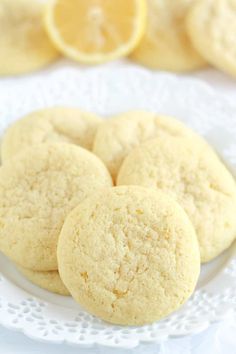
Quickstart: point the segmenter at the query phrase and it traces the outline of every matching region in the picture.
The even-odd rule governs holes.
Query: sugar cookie
[[[90,312],[111,323],[130,325],[139,325],[155,321],[169,314],[177,309],[187,300],[194,290],[198,278],[200,267],[200,260],[199,249],[194,229],[183,209],[173,200],[161,192],[135,186],[109,188],[87,198],[69,214],[64,224],[59,238],[58,249],[58,260],[60,276],[74,298],[79,303]]]
[[[25,117],[17,121],[11,126],[7,130],[2,140],[2,146],[1,148],[3,161],[17,153],[22,149],[37,144],[47,142],[67,142],[76,144],[90,150],[92,147],[94,136],[98,126],[101,122],[101,119],[90,113],[74,108],[53,107],[48,109],[33,112]]]
[[[36,70],[54,61],[59,55],[58,51],[54,48],[47,35],[43,25],[43,21],[42,17],[43,13],[43,5],[36,1],[28,0],[0,0],[0,75],[11,75],[20,74]]]
[[[93,152],[104,162],[115,181],[120,167],[124,159],[133,148],[145,141],[160,135],[188,135],[193,133],[189,128],[179,121],[171,117],[158,115],[150,112],[140,111],[130,111],[105,121],[98,129],[94,141]]]
[[[187,35],[184,23],[185,19],[186,13],[194,0],[148,0],[148,20],[146,32],[140,43],[131,55],[131,59],[151,68],[164,70],[177,71],[188,71],[200,68],[206,65],[205,61],[193,47]]]
[[[194,46],[208,62],[220,69],[236,77],[236,0],[202,0],[197,2],[190,11],[187,17],[187,30]]]
[[[62,281],[58,272],[59,271],[47,271],[43,272],[37,271],[33,271],[22,267],[18,267],[19,271],[29,280],[34,284],[53,293],[54,293],[67,296],[71,294],[69,292],[66,288]]]
[[[168,139],[163,136],[145,143],[131,152],[125,160],[120,170],[117,181],[118,185],[128,185],[132,184],[161,189],[176,199],[185,210],[194,226],[198,237],[202,262],[206,262],[214,258],[231,245],[236,236],[236,183],[232,176],[212,149],[206,144],[201,144],[193,138],[168,136]]]
[[[22,151],[4,163],[0,169],[0,250],[19,265],[29,269],[42,271],[57,270],[56,250],[58,237],[66,215],[89,194],[112,184],[110,176],[105,166],[95,155],[84,149],[71,144],[55,143],[35,145]]]

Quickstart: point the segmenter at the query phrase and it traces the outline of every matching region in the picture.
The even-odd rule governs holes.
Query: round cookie
[[[200,267],[200,259],[198,243],[194,229],[183,209],[173,200],[161,192],[135,186],[109,188],[89,197],[71,212],[64,223],[59,239],[57,252],[60,276],[75,300],[91,313],[100,317],[108,322],[126,325],[140,325],[158,320],[176,310],[187,300],[194,290],[198,278]]]
[[[148,19],[146,32],[140,42],[140,43],[131,55],[131,59],[150,68],[157,69],[175,71],[181,72],[193,70],[200,68],[206,65],[205,61],[193,47],[187,35],[184,23],[186,14],[192,4],[196,0],[148,0]]]
[[[193,44],[196,49],[208,62],[231,75],[236,76],[236,35],[235,37],[236,29],[236,0],[200,0],[194,5],[187,16],[187,30]]]
[[[162,135],[168,136],[169,135],[185,135],[194,134],[189,128],[176,119],[171,117],[158,115],[154,113],[142,111],[130,111],[112,118],[103,123],[98,129],[94,140],[93,151],[105,164],[110,172],[114,180],[116,180],[117,174],[124,159],[130,152],[133,148],[139,145],[143,142],[152,138]]]
[[[3,161],[11,157],[22,149],[36,144],[48,142],[66,142],[78,145],[90,150],[92,147],[94,136],[98,127],[101,122],[101,119],[91,113],[79,111],[81,110],[74,108],[53,107],[48,109],[33,112],[25,117],[17,121],[11,126],[8,129],[3,137],[1,151]]]
[[[52,44],[48,37],[44,28],[42,19],[44,6],[37,1],[25,0],[0,0],[0,7],[0,75],[12,75],[25,73],[33,71],[43,67],[58,58],[59,54]]]
[[[18,266],[18,270],[29,280],[34,284],[53,293],[59,294],[60,295],[69,296],[70,294],[63,283],[58,272],[59,271],[45,271],[47,272],[34,271],[21,267]]]
[[[111,178],[105,166],[95,155],[84,149],[71,144],[52,143],[50,144],[39,144],[23,150],[3,164],[0,169],[0,250],[19,265],[33,270],[48,271],[57,269],[57,261],[56,252],[58,237],[65,218],[69,212],[89,194],[97,192],[100,188],[104,188],[112,185]]]
[[[150,140],[132,151],[125,160],[120,170],[117,181],[117,185],[140,185],[160,189],[176,199],[185,210],[194,226],[198,237],[202,262],[207,262],[219,255],[220,253],[230,246],[236,236],[236,183],[232,176],[215,153],[207,143],[203,144],[193,138],[168,136],[168,139],[163,136],[158,139]]]

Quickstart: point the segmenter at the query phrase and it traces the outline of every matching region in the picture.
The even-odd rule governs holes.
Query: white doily
[[[137,68],[113,68],[105,67],[81,71],[71,68],[60,68],[51,73],[47,71],[34,76],[18,79],[6,79],[1,81],[0,94],[0,134],[12,121],[33,110],[54,105],[75,106],[106,116],[133,109],[143,109],[176,116],[208,139],[222,156],[232,171],[236,171],[236,106],[216,94],[206,85],[196,80],[180,78],[170,75],[150,72]],[[125,327],[109,325],[84,311],[71,299],[51,294],[31,284],[19,274],[12,264],[1,254],[0,259],[0,323],[10,328],[21,330],[30,337],[53,342],[63,342],[84,345],[102,344],[108,346],[128,348],[133,347],[142,342],[159,342],[169,337],[197,333],[224,317],[229,316],[236,311],[236,253],[233,247],[213,262],[203,267],[197,289],[193,296],[181,310],[159,322],[141,327]]]

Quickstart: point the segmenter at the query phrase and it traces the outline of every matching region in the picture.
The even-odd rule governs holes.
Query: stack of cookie
[[[103,121],[94,115],[74,109],[64,108],[53,108],[43,111],[35,112],[12,125],[7,131],[2,142],[2,166],[0,170],[0,250],[13,260],[20,271],[34,283],[50,291],[65,295],[71,294],[75,300],[91,313],[113,323],[128,325],[140,325],[161,319],[179,308],[193,294],[200,271],[200,261],[205,262],[212,260],[231,245],[236,236],[236,184],[233,177],[207,142],[174,118],[146,112],[134,111]]]

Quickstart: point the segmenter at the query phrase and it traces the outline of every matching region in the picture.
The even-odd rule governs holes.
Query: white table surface
[[[172,339],[160,344],[142,345],[132,350],[118,350],[101,347],[87,348],[72,347],[65,344],[56,345],[52,344],[37,342],[24,336],[22,333],[13,332],[0,326],[0,354],[43,354],[92,354],[101,353],[106,354],[110,353],[117,354],[135,353],[138,354],[196,354],[236,354],[236,317],[214,325],[198,335],[175,339]],[[211,69],[207,69],[187,76],[192,77],[196,77],[212,85],[214,89],[225,95],[236,103],[236,81],[218,71]],[[0,85],[4,85],[4,80],[0,80]],[[117,63],[112,65],[125,65]],[[236,125],[236,116],[235,123]]]

